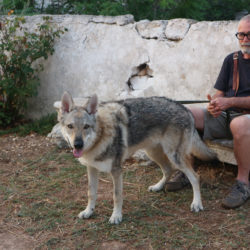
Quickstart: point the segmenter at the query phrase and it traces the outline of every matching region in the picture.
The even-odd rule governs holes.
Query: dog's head
[[[73,99],[69,93],[65,92],[62,97],[61,102],[61,107],[59,120],[62,128],[62,133],[65,139],[70,145],[73,149],[74,156],[78,158],[82,156],[84,152],[91,148],[96,138],[96,126],[97,128],[96,120],[96,116],[98,100],[96,95],[91,96],[85,105],[81,107],[75,105]]]

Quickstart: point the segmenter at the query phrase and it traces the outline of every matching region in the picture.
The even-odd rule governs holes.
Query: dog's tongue
[[[83,149],[73,149],[73,153],[74,157],[78,158],[82,156],[83,152]]]

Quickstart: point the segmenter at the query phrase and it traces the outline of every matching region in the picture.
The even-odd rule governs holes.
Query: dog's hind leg
[[[195,172],[193,169],[192,164],[192,156],[184,155],[183,157],[184,152],[182,151],[183,153],[181,154],[177,152],[169,153],[168,155],[169,159],[175,167],[177,169],[181,171],[186,175],[190,182],[192,186],[193,192],[193,200],[191,206],[191,211],[198,212],[203,209],[201,198],[200,190],[199,177]]]
[[[122,216],[123,194],[123,184],[122,169],[123,168],[120,167],[116,168],[111,171],[111,174],[113,182],[113,196],[114,206],[112,215],[109,220],[110,223],[113,224],[119,224],[122,220]]]
[[[184,160],[187,167],[180,169],[187,177],[189,180],[192,186],[193,192],[193,200],[191,206],[191,211],[198,212],[204,209],[202,203],[200,190],[199,175],[193,170],[191,156],[186,156],[186,159]]]
[[[155,192],[159,191],[163,189],[165,184],[168,180],[172,173],[172,169],[171,164],[168,158],[163,151],[161,145],[159,145],[153,148],[147,149],[146,150],[147,154],[151,160],[152,160],[157,163],[160,167],[162,171],[163,175],[162,179],[157,183],[155,185],[149,186],[148,190],[151,191]]]
[[[81,218],[89,218],[93,213],[94,212],[97,195],[98,181],[98,170],[92,167],[87,167],[88,177],[88,204],[85,210],[79,213],[78,217]]]

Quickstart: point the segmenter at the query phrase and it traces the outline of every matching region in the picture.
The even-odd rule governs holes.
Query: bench
[[[237,163],[234,155],[233,146],[233,141],[231,140],[222,139],[218,139],[216,140],[206,141],[207,146],[216,152],[218,157],[218,160],[222,162],[228,163],[233,165],[237,165]]]

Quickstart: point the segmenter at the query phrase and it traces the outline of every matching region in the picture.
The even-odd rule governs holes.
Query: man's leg
[[[202,108],[189,107],[189,109],[192,113],[195,119],[195,126],[197,129],[198,130],[203,131],[204,127],[204,109]]]
[[[230,124],[230,128],[233,135],[234,145],[234,152],[235,156],[238,166],[238,172],[237,176],[236,181],[227,197],[222,201],[222,206],[229,208],[235,208],[241,206],[250,196],[249,176],[250,168],[250,156],[249,152],[250,140],[250,115],[245,115],[234,118]]]
[[[238,167],[238,171],[237,180],[241,181],[248,185],[249,185],[249,181],[250,161],[249,147],[250,145],[250,115],[243,115],[245,116],[241,116],[234,118],[230,125],[230,128],[232,132],[234,141],[234,151],[235,157],[237,161]]]

